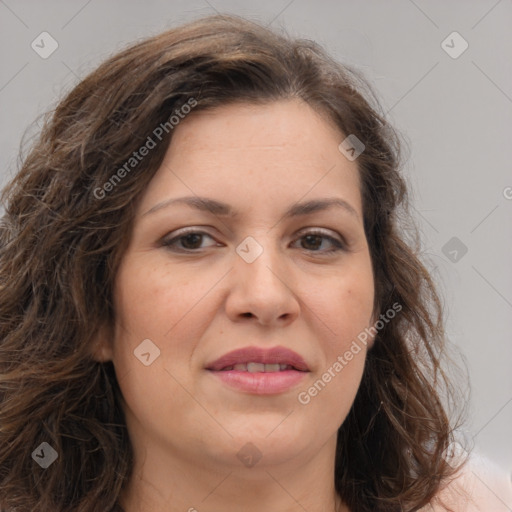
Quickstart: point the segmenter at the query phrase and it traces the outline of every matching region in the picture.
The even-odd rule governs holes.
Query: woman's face
[[[163,163],[139,202],[131,240],[119,268],[114,293],[116,318],[114,338],[102,348],[102,358],[113,360],[124,399],[128,428],[136,451],[158,451],[184,461],[249,467],[257,463],[260,467],[313,457],[327,448],[333,457],[337,430],[349,412],[361,379],[367,348],[360,343],[356,352],[353,341],[371,324],[374,290],[371,260],[365,235],[357,163],[346,158],[337,148],[345,136],[304,102],[293,100],[262,105],[236,104],[205,112],[193,112],[176,127]]]

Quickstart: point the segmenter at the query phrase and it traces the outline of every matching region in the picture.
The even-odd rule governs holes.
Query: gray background
[[[235,0],[56,1],[30,1],[0,0],[0,83],[1,179],[3,183],[15,172],[20,141],[28,126],[41,114],[55,105],[59,98],[106,57],[129,43],[202,15],[229,11],[275,27],[284,27],[290,34],[313,39],[324,45],[335,57],[360,69],[372,83],[392,123],[405,135],[411,149],[405,172],[410,176],[414,209],[423,239],[426,262],[439,281],[446,305],[448,335],[466,357],[472,384],[470,418],[466,427],[478,450],[512,474],[512,426],[512,238],[510,229],[512,214],[512,58],[512,2],[508,0],[451,1],[435,0],[353,1],[263,0],[257,4]],[[43,30],[49,32],[59,45],[53,54],[44,60],[30,46]],[[450,37],[442,47],[442,42],[455,30],[470,44],[466,51],[454,59],[443,49],[449,44],[453,53],[462,48],[460,39]]]

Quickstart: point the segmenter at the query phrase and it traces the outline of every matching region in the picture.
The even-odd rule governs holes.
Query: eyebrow
[[[143,214],[143,217],[156,212],[175,204],[182,204],[201,211],[206,211],[219,216],[235,218],[240,216],[240,213],[227,204],[207,197],[188,196],[186,197],[174,198],[163,201],[155,205]],[[359,219],[358,213],[352,205],[343,199],[335,197],[336,198],[329,198],[312,200],[294,204],[284,213],[283,218],[289,218],[309,214],[326,210],[333,207],[339,207]]]

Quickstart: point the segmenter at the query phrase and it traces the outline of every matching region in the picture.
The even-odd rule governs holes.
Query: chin
[[[244,464],[244,457],[260,460],[254,465],[259,467],[278,464],[292,459],[300,452],[307,448],[311,442],[314,435],[312,431],[309,437],[297,420],[288,421],[294,416],[293,412],[287,419],[287,414],[268,414],[252,415],[243,417],[240,422],[234,421],[225,425],[226,429],[233,434],[232,438],[224,437],[225,442],[215,443],[215,450],[221,449],[222,453],[216,453],[216,457],[227,458],[232,464],[234,455],[236,465]]]

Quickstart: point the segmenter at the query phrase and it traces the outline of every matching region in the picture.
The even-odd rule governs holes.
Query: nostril
[[[252,313],[248,312],[244,313],[241,315],[244,317],[252,317],[253,315]]]

